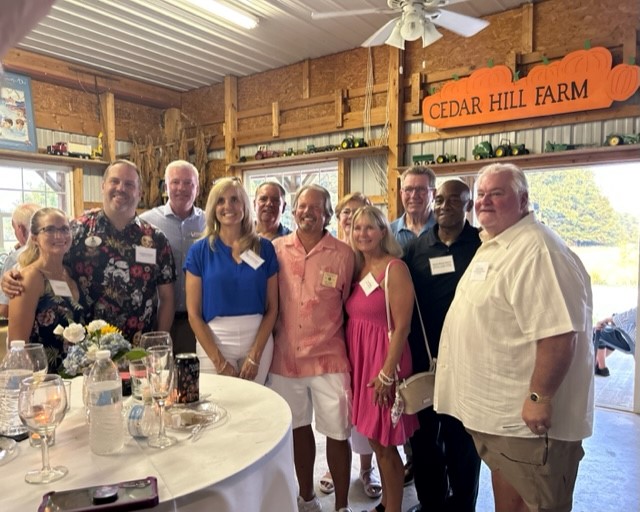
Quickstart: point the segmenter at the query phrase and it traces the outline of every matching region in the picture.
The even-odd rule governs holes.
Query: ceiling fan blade
[[[311,19],[324,19],[340,17],[354,16],[358,15],[377,14],[393,14],[397,11],[387,9],[379,8],[371,8],[369,9],[363,9],[343,11],[315,12],[311,12]]]
[[[489,22],[485,20],[464,15],[445,10],[437,10],[436,12],[427,14],[433,23],[464,37],[471,37],[485,28],[489,25]]]
[[[364,42],[363,42],[361,46],[364,47],[376,46],[384,44],[389,37],[393,31],[397,22],[402,18],[398,17],[388,22],[379,29],[371,36]]]

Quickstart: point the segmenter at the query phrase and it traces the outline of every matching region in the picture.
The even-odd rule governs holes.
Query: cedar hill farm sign
[[[640,86],[640,67],[628,64],[619,64],[612,68],[612,57],[608,48],[596,47],[591,49],[572,52],[559,61],[533,67],[527,76],[514,82],[511,69],[503,65],[476,70],[468,77],[455,81],[448,82],[435,94],[425,97],[422,103],[424,123],[437,129],[484,124],[509,120],[553,115],[588,110],[607,108],[615,101],[628,100]]]

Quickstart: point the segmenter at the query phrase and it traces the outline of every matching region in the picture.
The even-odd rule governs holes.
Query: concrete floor
[[[614,354],[606,360],[612,375],[608,378],[596,377],[596,408],[594,424],[594,434],[584,442],[585,456],[580,466],[574,494],[574,512],[640,512],[640,493],[638,485],[640,481],[640,416],[624,410],[630,402],[631,387],[629,387],[634,363],[631,356]],[[358,480],[359,460],[354,456],[350,494],[350,506],[354,512],[370,510],[378,503],[366,497]],[[483,463],[480,478],[480,491],[476,512],[490,512],[494,510],[489,470]],[[327,469],[325,453],[325,438],[316,434],[317,448],[315,479],[316,483]],[[405,487],[403,511],[417,504],[414,486]],[[324,496],[316,486],[316,493],[320,497],[324,512],[334,511],[333,496]],[[617,380],[624,375],[626,383]]]

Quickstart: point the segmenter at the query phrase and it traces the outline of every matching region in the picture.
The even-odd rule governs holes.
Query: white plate
[[[17,444],[15,440],[8,438],[4,437],[0,437],[0,466],[5,464],[9,462],[14,459],[17,455],[19,449]]]
[[[190,432],[201,424],[200,428],[209,427],[214,425],[218,426],[223,424],[227,418],[227,411],[222,407],[212,402],[206,401],[202,401],[195,404],[188,404],[187,406],[173,407],[166,411],[165,419],[167,428],[175,431]]]

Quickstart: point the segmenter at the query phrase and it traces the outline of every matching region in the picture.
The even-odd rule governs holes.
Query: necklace
[[[65,281],[68,276],[66,269],[66,268],[63,267],[61,272],[59,271],[55,271],[46,269],[42,267],[38,268],[47,278],[56,280]]]

